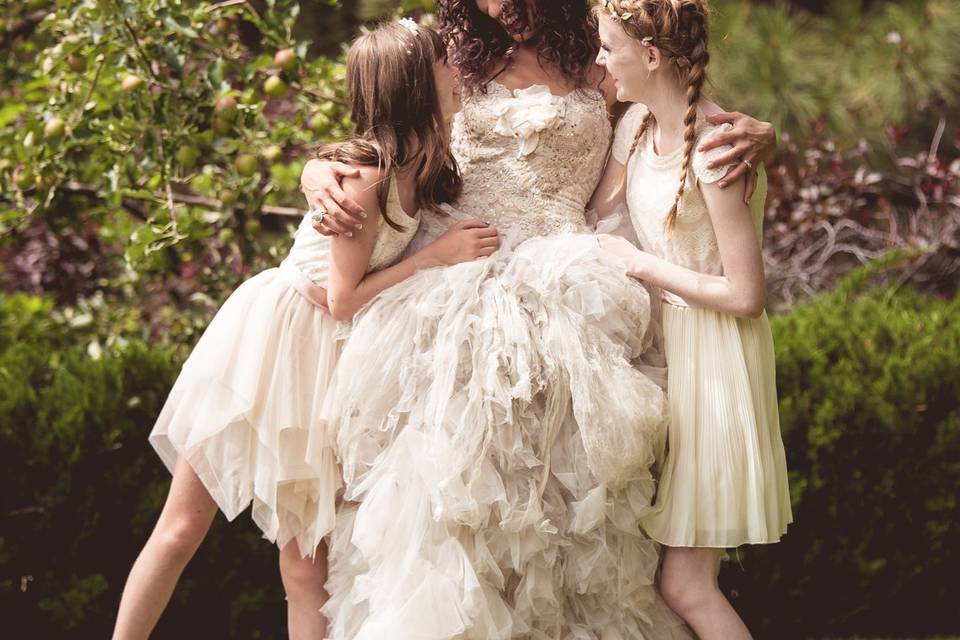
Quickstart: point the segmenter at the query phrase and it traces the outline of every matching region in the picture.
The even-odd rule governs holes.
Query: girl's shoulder
[[[712,168],[707,167],[709,162],[732,149],[732,145],[723,145],[707,151],[700,151],[701,146],[718,135],[732,129],[732,125],[727,123],[715,125],[702,120],[698,122],[696,139],[694,143],[694,150],[691,159],[691,171],[700,183],[711,184],[721,179],[731,168],[733,164],[727,164]]]

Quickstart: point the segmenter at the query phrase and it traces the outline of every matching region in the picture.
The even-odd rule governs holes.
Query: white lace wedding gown
[[[611,133],[603,100],[593,91],[555,98],[543,86],[514,92],[492,83],[487,94],[470,98],[454,124],[455,152],[464,176],[464,191],[450,219],[477,215],[499,228],[506,238],[504,247],[490,259],[424,271],[382,294],[357,318],[343,352],[326,413],[334,426],[347,490],[330,547],[330,635],[337,640],[508,638],[599,640],[692,637],[660,598],[654,585],[660,548],[640,531],[638,520],[650,507],[655,485],[650,471],[665,442],[664,391],[631,364],[647,349],[650,297],[587,232],[583,210],[602,169]]]

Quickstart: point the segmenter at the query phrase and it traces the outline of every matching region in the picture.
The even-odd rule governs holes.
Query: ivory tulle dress
[[[308,216],[298,227],[290,253],[279,267],[265,270],[243,283],[224,303],[186,361],[148,439],[172,473],[179,457],[184,456],[228,519],[233,519],[252,502],[252,517],[267,538],[282,546],[296,538],[302,555],[312,554],[323,537],[333,529],[336,493],[342,486],[331,443],[326,441],[319,411],[332,377],[338,354],[335,332],[338,323],[319,305],[329,269],[330,240],[315,231]],[[397,231],[382,221],[368,270],[372,271],[388,266],[402,254],[420,223],[404,214],[392,181],[387,204],[390,219],[402,221],[403,231]]]
[[[498,228],[504,238],[502,249],[489,259],[424,271],[378,296],[356,320],[344,348],[326,413],[334,427],[347,490],[330,547],[329,634],[337,640],[508,638],[599,640],[692,637],[661,599],[654,584],[660,546],[642,533],[638,520],[650,509],[655,485],[650,469],[664,445],[666,404],[663,390],[633,363],[645,354],[650,340],[650,297],[587,232],[583,211],[603,167],[611,132],[604,101],[591,90],[557,98],[543,86],[512,92],[493,82],[487,91],[469,98],[453,125],[454,151],[464,177],[464,191],[446,224],[464,216],[479,216]]]
[[[670,414],[667,456],[659,482],[654,509],[644,514],[643,525],[649,536],[669,546],[723,548],[778,541],[792,520],[785,455],[779,425],[772,333],[765,313],[758,318],[741,318],[707,309],[693,308],[676,296],[664,292],[662,305]],[[678,190],[683,149],[661,156],[654,151],[652,133],[647,133],[628,162],[627,204],[641,247],[670,262],[706,274],[722,274],[722,265],[712,223],[698,184],[717,182],[730,167],[707,169],[706,163],[725,149],[693,154],[691,180],[682,198],[674,232],[664,231],[664,221]],[[612,149],[614,158],[623,164],[646,108],[635,104],[619,123]],[[762,237],[763,205],[767,188],[763,175],[751,205],[758,236]],[[701,121],[695,148],[722,129]]]

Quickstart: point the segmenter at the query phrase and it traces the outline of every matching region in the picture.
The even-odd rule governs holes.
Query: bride
[[[357,318],[343,350],[330,406],[347,489],[330,548],[329,615],[332,638],[553,638],[592,639],[687,638],[691,634],[661,600],[654,585],[660,549],[637,524],[651,504],[655,487],[652,471],[665,442],[664,393],[637,363],[650,346],[650,297],[589,234],[584,212],[604,165],[612,131],[602,73],[591,63],[597,51],[582,0],[514,2],[440,0],[438,17],[470,95],[453,123],[453,150],[463,175],[463,191],[447,222],[476,215],[500,230],[504,248],[490,259],[424,271],[381,295]],[[327,232],[345,232],[353,221],[334,203],[336,167],[311,163],[302,178],[313,202],[327,209]],[[765,126],[742,118],[739,138],[748,138]],[[429,239],[445,227],[439,225],[424,232]]]

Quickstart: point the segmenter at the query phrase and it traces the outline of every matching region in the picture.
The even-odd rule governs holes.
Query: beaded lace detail
[[[381,216],[378,221],[379,226],[377,240],[370,258],[368,272],[382,269],[394,263],[402,254],[418,230],[421,216],[419,212],[412,218],[406,214],[401,205],[395,179],[391,179],[386,208],[390,219],[402,227],[400,231],[392,228]]]
[[[543,85],[513,91],[496,82],[490,82],[486,94],[478,93],[465,101],[462,112],[453,119],[452,149],[464,177],[463,194],[454,207],[462,213],[480,218],[504,232],[512,232],[517,240],[566,232],[586,230],[584,212],[604,165],[612,130],[601,93],[593,90],[578,90],[564,96],[551,96]]]

